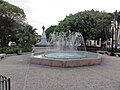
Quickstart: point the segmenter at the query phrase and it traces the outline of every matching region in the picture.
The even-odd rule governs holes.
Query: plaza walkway
[[[1,61],[0,62],[0,74],[4,75],[11,78],[12,84],[11,90],[120,90],[120,58],[109,56],[104,55],[102,56],[103,60],[101,65],[90,66],[71,68],[62,68],[52,67],[40,65],[30,64],[30,54],[26,54],[22,55],[16,55],[7,57]]]

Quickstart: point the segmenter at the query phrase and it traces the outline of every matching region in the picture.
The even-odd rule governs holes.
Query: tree
[[[20,8],[14,5],[10,4],[9,3],[2,0],[0,0],[0,36],[1,46],[7,46],[8,42],[8,38],[12,38],[8,36],[10,36],[14,37],[15,35],[13,34],[15,34],[13,30],[15,29],[13,28],[15,28],[20,24],[18,23],[23,23],[23,22],[25,19],[25,15],[24,11]]]
[[[29,46],[33,45],[36,41],[37,34],[36,31],[37,29],[32,27],[31,25],[27,24],[22,24],[20,28],[19,27],[16,33],[16,37],[18,41],[19,44],[21,44],[21,46]]]
[[[101,41],[106,41],[107,38],[110,38],[110,34],[109,29],[111,21],[111,17],[109,13],[96,11],[92,10],[89,10],[85,11],[79,12],[73,15],[71,13],[69,16],[65,16],[67,17],[63,20],[61,20],[58,26],[62,28],[60,28],[62,32],[63,31],[71,30],[73,32],[81,32],[85,40],[93,39],[97,39],[101,38],[103,40]],[[103,31],[104,33],[104,37],[100,35],[103,35]]]
[[[100,11],[97,15],[95,29],[96,29],[95,34],[96,34],[94,38],[94,39],[99,40],[97,39],[101,38],[101,41],[104,42],[108,39],[111,38],[111,31],[110,30],[111,26],[111,22],[112,18],[111,13],[101,12]]]
[[[115,49],[117,49],[118,40],[119,38],[118,39],[119,34],[119,30],[120,22],[120,11],[115,10],[117,11],[113,12],[113,16],[112,14],[114,23],[115,32],[114,30],[115,40],[114,38],[115,42]]]
[[[59,24],[54,27],[52,27],[48,28],[47,33],[48,31],[47,35],[48,33],[47,37],[49,34],[49,33],[54,31],[61,32],[68,32],[66,31],[71,30],[71,32],[81,32],[86,42],[86,40],[89,40],[93,39],[95,40],[99,40],[101,37],[101,41],[104,42],[110,38],[111,38],[112,35],[111,34],[110,27],[111,29],[111,22],[113,19],[113,15],[114,17],[113,13],[108,13],[104,11],[96,11],[92,9],[93,10],[88,10],[79,12],[74,14],[71,14],[65,17],[63,20],[59,21]],[[119,11],[119,14],[115,17],[118,17],[120,13]],[[120,18],[119,16],[118,20],[120,20],[119,18]]]
[[[46,36],[48,40],[49,38],[49,34],[55,32],[59,31],[58,30],[58,26],[56,25],[52,26],[49,26],[51,27],[47,28],[45,32],[46,32]]]

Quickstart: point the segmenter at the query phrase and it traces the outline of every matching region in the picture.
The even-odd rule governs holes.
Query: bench
[[[112,56],[116,56],[120,57],[120,53],[113,53],[115,52],[111,53],[113,52],[103,51],[97,51],[97,53],[102,54],[106,54]]]
[[[0,60],[1,60],[7,55],[3,53],[4,54],[0,54]]]
[[[107,54],[107,51],[97,51],[97,53],[102,54]]]
[[[120,53],[115,53],[115,55],[120,57]]]

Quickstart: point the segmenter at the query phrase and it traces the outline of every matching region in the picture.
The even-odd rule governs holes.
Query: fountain
[[[82,34],[78,32],[73,32],[69,31],[67,32],[59,32],[58,34],[58,32],[50,34],[49,39],[49,47],[44,50],[46,51],[41,52],[37,52],[33,53],[33,55],[31,57],[31,63],[36,64],[47,65],[51,66],[64,67],[74,67],[78,66],[93,65],[100,64],[101,62],[101,57],[97,54],[88,52],[87,53],[85,44]]]

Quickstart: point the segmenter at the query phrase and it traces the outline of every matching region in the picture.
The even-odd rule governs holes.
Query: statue
[[[44,24],[42,28],[44,32],[45,29]]]
[[[47,46],[48,43],[47,42],[46,34],[44,30],[45,30],[44,24],[42,28],[43,30],[41,38],[41,41],[35,45],[42,46]]]

